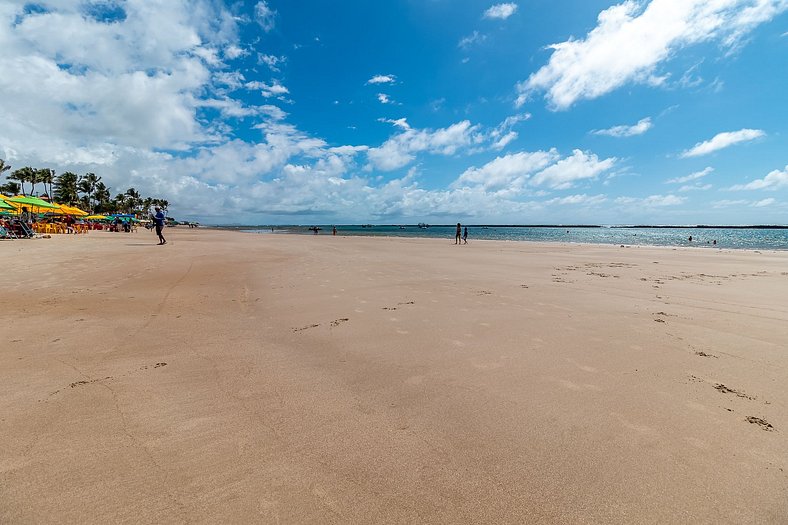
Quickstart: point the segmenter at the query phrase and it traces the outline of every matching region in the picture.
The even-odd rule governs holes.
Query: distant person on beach
[[[336,226],[333,226],[332,229],[332,235],[336,236],[337,232],[337,230]]]
[[[693,237],[690,235],[688,239],[689,242],[692,242]]]
[[[462,230],[461,223],[458,222],[456,227],[455,244],[460,244],[461,237],[462,233]]]
[[[163,245],[167,242],[162,233],[164,225],[165,217],[164,213],[159,206],[155,208],[155,212],[153,219],[155,227],[155,230],[160,242],[159,241],[158,245]]]
[[[463,244],[467,244],[468,230],[467,225],[464,229],[462,240],[463,239]]]
[[[32,216],[29,211],[28,207],[23,207],[22,210],[21,216],[21,220],[25,225],[30,226],[32,225]]]

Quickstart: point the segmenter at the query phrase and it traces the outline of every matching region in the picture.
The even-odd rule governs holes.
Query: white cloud
[[[775,203],[777,199],[771,198],[765,198],[767,199],[760,200],[753,203],[752,204],[753,207],[764,207],[769,206]]]
[[[478,126],[471,125],[470,121],[464,120],[448,127],[435,130],[404,128],[402,132],[390,138],[379,147],[368,149],[369,169],[375,168],[384,171],[389,171],[403,167],[409,163],[415,158],[415,154],[421,152],[444,155],[453,155],[461,148],[466,147],[478,142]],[[394,122],[402,128],[401,122],[407,125],[404,120]]]
[[[241,48],[235,45],[228,45],[224,50],[224,55],[226,59],[232,60],[238,58],[242,56],[248,55],[248,51]]]
[[[681,157],[686,158],[706,155],[739,143],[757,139],[766,135],[762,130],[748,129],[743,129],[735,132],[723,132],[716,135],[711,139],[704,142],[698,143],[690,149],[682,153]]]
[[[571,156],[565,158],[537,173],[530,180],[530,184],[536,186],[546,186],[551,189],[565,189],[573,187],[577,182],[586,179],[594,179],[600,174],[611,169],[617,160],[613,157],[600,161],[597,155],[584,152],[576,149]]]
[[[750,201],[744,200],[719,200],[721,201],[716,201],[712,203],[712,207],[716,209],[725,208],[750,204]]]
[[[617,159],[611,158],[600,161],[596,155],[578,150],[574,150],[571,156],[562,158],[554,148],[548,151],[520,152],[498,157],[480,168],[473,167],[466,170],[450,187],[457,188],[478,186],[487,191],[501,192],[511,194],[518,194],[525,191],[526,186],[538,187],[542,186],[555,190],[572,188],[578,181],[592,179],[612,168]]]
[[[286,57],[282,56],[278,56],[267,54],[262,54],[262,53],[258,55],[258,62],[267,66],[271,71],[278,72],[280,71],[280,65],[287,61]]]
[[[392,102],[388,95],[383,93],[378,93],[377,96],[378,101],[382,104],[388,104],[392,103]]]
[[[485,41],[487,37],[483,34],[481,34],[477,31],[474,31],[472,34],[462,38],[458,44],[458,47],[463,48],[469,47],[474,44],[480,43]]]
[[[733,185],[730,189],[733,190],[758,190],[763,189],[774,190],[788,186],[788,164],[783,170],[774,170],[768,174],[762,179],[758,179],[746,184]]]
[[[514,3],[500,3],[492,6],[485,11],[482,18],[491,19],[506,19],[512,15],[517,11],[518,6]]]
[[[715,168],[707,167],[700,171],[691,173],[691,174],[686,176],[669,179],[665,182],[671,184],[682,184],[696,180],[700,179],[713,172]]]
[[[592,131],[592,134],[599,135],[604,135],[614,137],[629,137],[643,134],[652,127],[652,122],[650,117],[642,119],[634,125],[621,125],[601,130],[596,130]]]
[[[545,204],[552,205],[552,204],[565,205],[575,205],[592,206],[601,204],[607,201],[607,197],[602,194],[592,196],[584,194],[579,194],[577,195],[572,195],[560,198],[554,198],[544,202]]]
[[[262,29],[266,32],[270,32],[275,26],[276,11],[271,9],[265,0],[260,0],[255,6],[255,18]]]
[[[548,151],[520,152],[511,154],[496,158],[480,168],[473,167],[468,169],[452,184],[451,188],[458,188],[478,186],[487,191],[495,191],[508,190],[518,192],[523,188],[527,180],[532,174],[558,160],[560,156],[554,148]]]
[[[270,85],[264,82],[256,81],[247,82],[244,86],[248,89],[256,89],[260,90],[263,97],[268,98],[275,97],[280,98],[289,93],[288,89],[275,80]]]
[[[396,75],[375,75],[366,82],[368,84],[388,84],[396,82]]]
[[[680,192],[697,191],[706,191],[714,187],[710,184],[700,185],[702,184],[696,184],[694,185],[685,185],[680,187],[678,191]]]
[[[663,207],[680,205],[686,201],[686,197],[681,197],[670,194],[668,195],[652,195],[644,198],[626,197],[620,197],[614,200],[616,203],[621,205],[635,207]]]
[[[598,25],[582,39],[571,39],[548,47],[553,51],[548,63],[517,86],[519,95],[516,103],[521,106],[533,93],[543,91],[552,109],[561,110],[567,109],[579,100],[596,98],[630,83],[663,84],[666,77],[658,72],[658,66],[672,58],[680,49],[699,43],[718,40],[729,49],[733,48],[756,26],[773,18],[788,8],[788,2],[781,0],[653,0],[648,3],[628,0],[602,11],[598,17]]]

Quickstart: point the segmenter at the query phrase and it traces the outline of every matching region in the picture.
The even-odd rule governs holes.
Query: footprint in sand
[[[752,424],[756,424],[760,426],[763,430],[768,431],[773,431],[774,427],[768,422],[764,419],[753,416],[747,416],[746,421]]]
[[[319,324],[311,324],[303,327],[295,328],[292,329],[293,332],[298,332],[306,330],[313,328],[319,327]]]
[[[725,394],[730,393],[734,394],[738,397],[751,400],[755,400],[756,398],[748,395],[742,392],[730,388],[725,385],[720,383],[714,384],[714,388],[720,392]]]
[[[349,318],[342,318],[334,320],[329,324],[333,327],[334,327],[338,326],[343,323],[349,321]]]

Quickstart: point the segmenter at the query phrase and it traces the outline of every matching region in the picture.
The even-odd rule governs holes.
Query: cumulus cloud
[[[267,66],[271,71],[278,72],[280,71],[280,67],[286,60],[286,56],[279,56],[262,53],[258,55],[258,62]]]
[[[694,172],[686,176],[673,178],[669,179],[665,182],[669,184],[682,184],[700,179],[706,176],[714,171],[714,168],[710,167],[707,167],[702,170],[697,172]]]
[[[375,75],[366,82],[368,84],[388,84],[396,82],[396,78],[395,75]]]
[[[729,49],[733,48],[756,26],[773,18],[788,8],[788,2],[780,0],[653,0],[649,2],[628,0],[599,13],[597,26],[582,39],[572,39],[548,46],[553,52],[547,64],[518,85],[518,105],[522,104],[536,92],[544,92],[550,108],[563,111],[579,100],[596,98],[630,83],[660,85],[666,80],[657,68],[672,58],[684,47],[716,40]]]
[[[266,32],[270,32],[275,26],[276,11],[271,9],[265,0],[260,0],[255,6],[255,19],[262,29]]]
[[[694,157],[706,155],[739,143],[753,140],[765,136],[765,134],[762,130],[750,129],[742,129],[742,130],[731,132],[723,132],[716,135],[711,139],[697,144],[695,146],[681,154],[682,158]]]
[[[762,189],[773,190],[788,186],[788,164],[783,170],[774,170],[766,175],[764,178],[755,180],[746,184],[733,185],[730,189],[735,191],[740,190],[758,190]]]
[[[482,188],[486,191],[498,191],[507,189],[511,191],[519,192],[524,186],[532,174],[546,167],[560,158],[557,150],[553,149],[548,151],[520,152],[498,157],[479,168],[474,167],[467,169],[450,187],[457,188],[477,186]]]
[[[289,90],[276,80],[269,84],[264,82],[256,81],[247,82],[245,85],[246,89],[260,90],[263,97],[268,98],[275,97],[280,98],[285,95],[289,94]]]
[[[452,184],[453,188],[472,186],[479,186],[488,191],[502,191],[519,194],[526,186],[543,187],[555,190],[572,188],[581,180],[592,179],[612,168],[617,159],[613,158],[601,160],[594,154],[575,149],[570,157],[561,158],[557,150],[552,149],[548,151],[520,152],[499,157],[479,168],[473,167],[468,169]]]
[[[382,104],[388,104],[392,103],[391,99],[390,98],[387,94],[382,93],[378,93],[377,96],[378,101]]]
[[[398,124],[403,130],[386,141],[379,147],[369,149],[367,155],[369,162],[368,168],[389,171],[403,167],[412,161],[417,153],[424,152],[443,155],[453,155],[460,149],[480,141],[478,134],[479,127],[465,120],[447,127],[435,130],[406,128]]]
[[[594,179],[599,175],[611,169],[617,160],[615,157],[601,160],[594,153],[587,153],[576,149],[571,156],[563,159],[534,175],[530,180],[530,184],[536,186],[545,186],[551,189],[565,189],[573,187],[577,182],[586,179]]]
[[[512,15],[516,12],[518,7],[516,3],[500,3],[492,6],[485,11],[482,18],[491,19],[506,19]]]
[[[642,119],[634,125],[620,125],[605,129],[592,131],[592,134],[599,135],[604,135],[614,137],[629,137],[643,134],[649,130],[652,126],[652,122],[650,117]]]

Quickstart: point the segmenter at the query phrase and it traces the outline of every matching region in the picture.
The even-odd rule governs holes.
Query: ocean
[[[563,242],[620,245],[675,246],[689,246],[721,249],[788,250],[788,227],[638,227],[602,226],[598,227],[576,226],[496,226],[468,225],[470,243],[478,239],[513,241]],[[442,238],[453,242],[456,226],[444,225],[421,227],[414,225],[337,225],[338,235],[384,236],[405,237]],[[260,234],[292,233],[314,235],[309,226],[278,226],[269,226],[233,226],[225,228]],[[332,225],[319,225],[319,235],[331,235]]]

